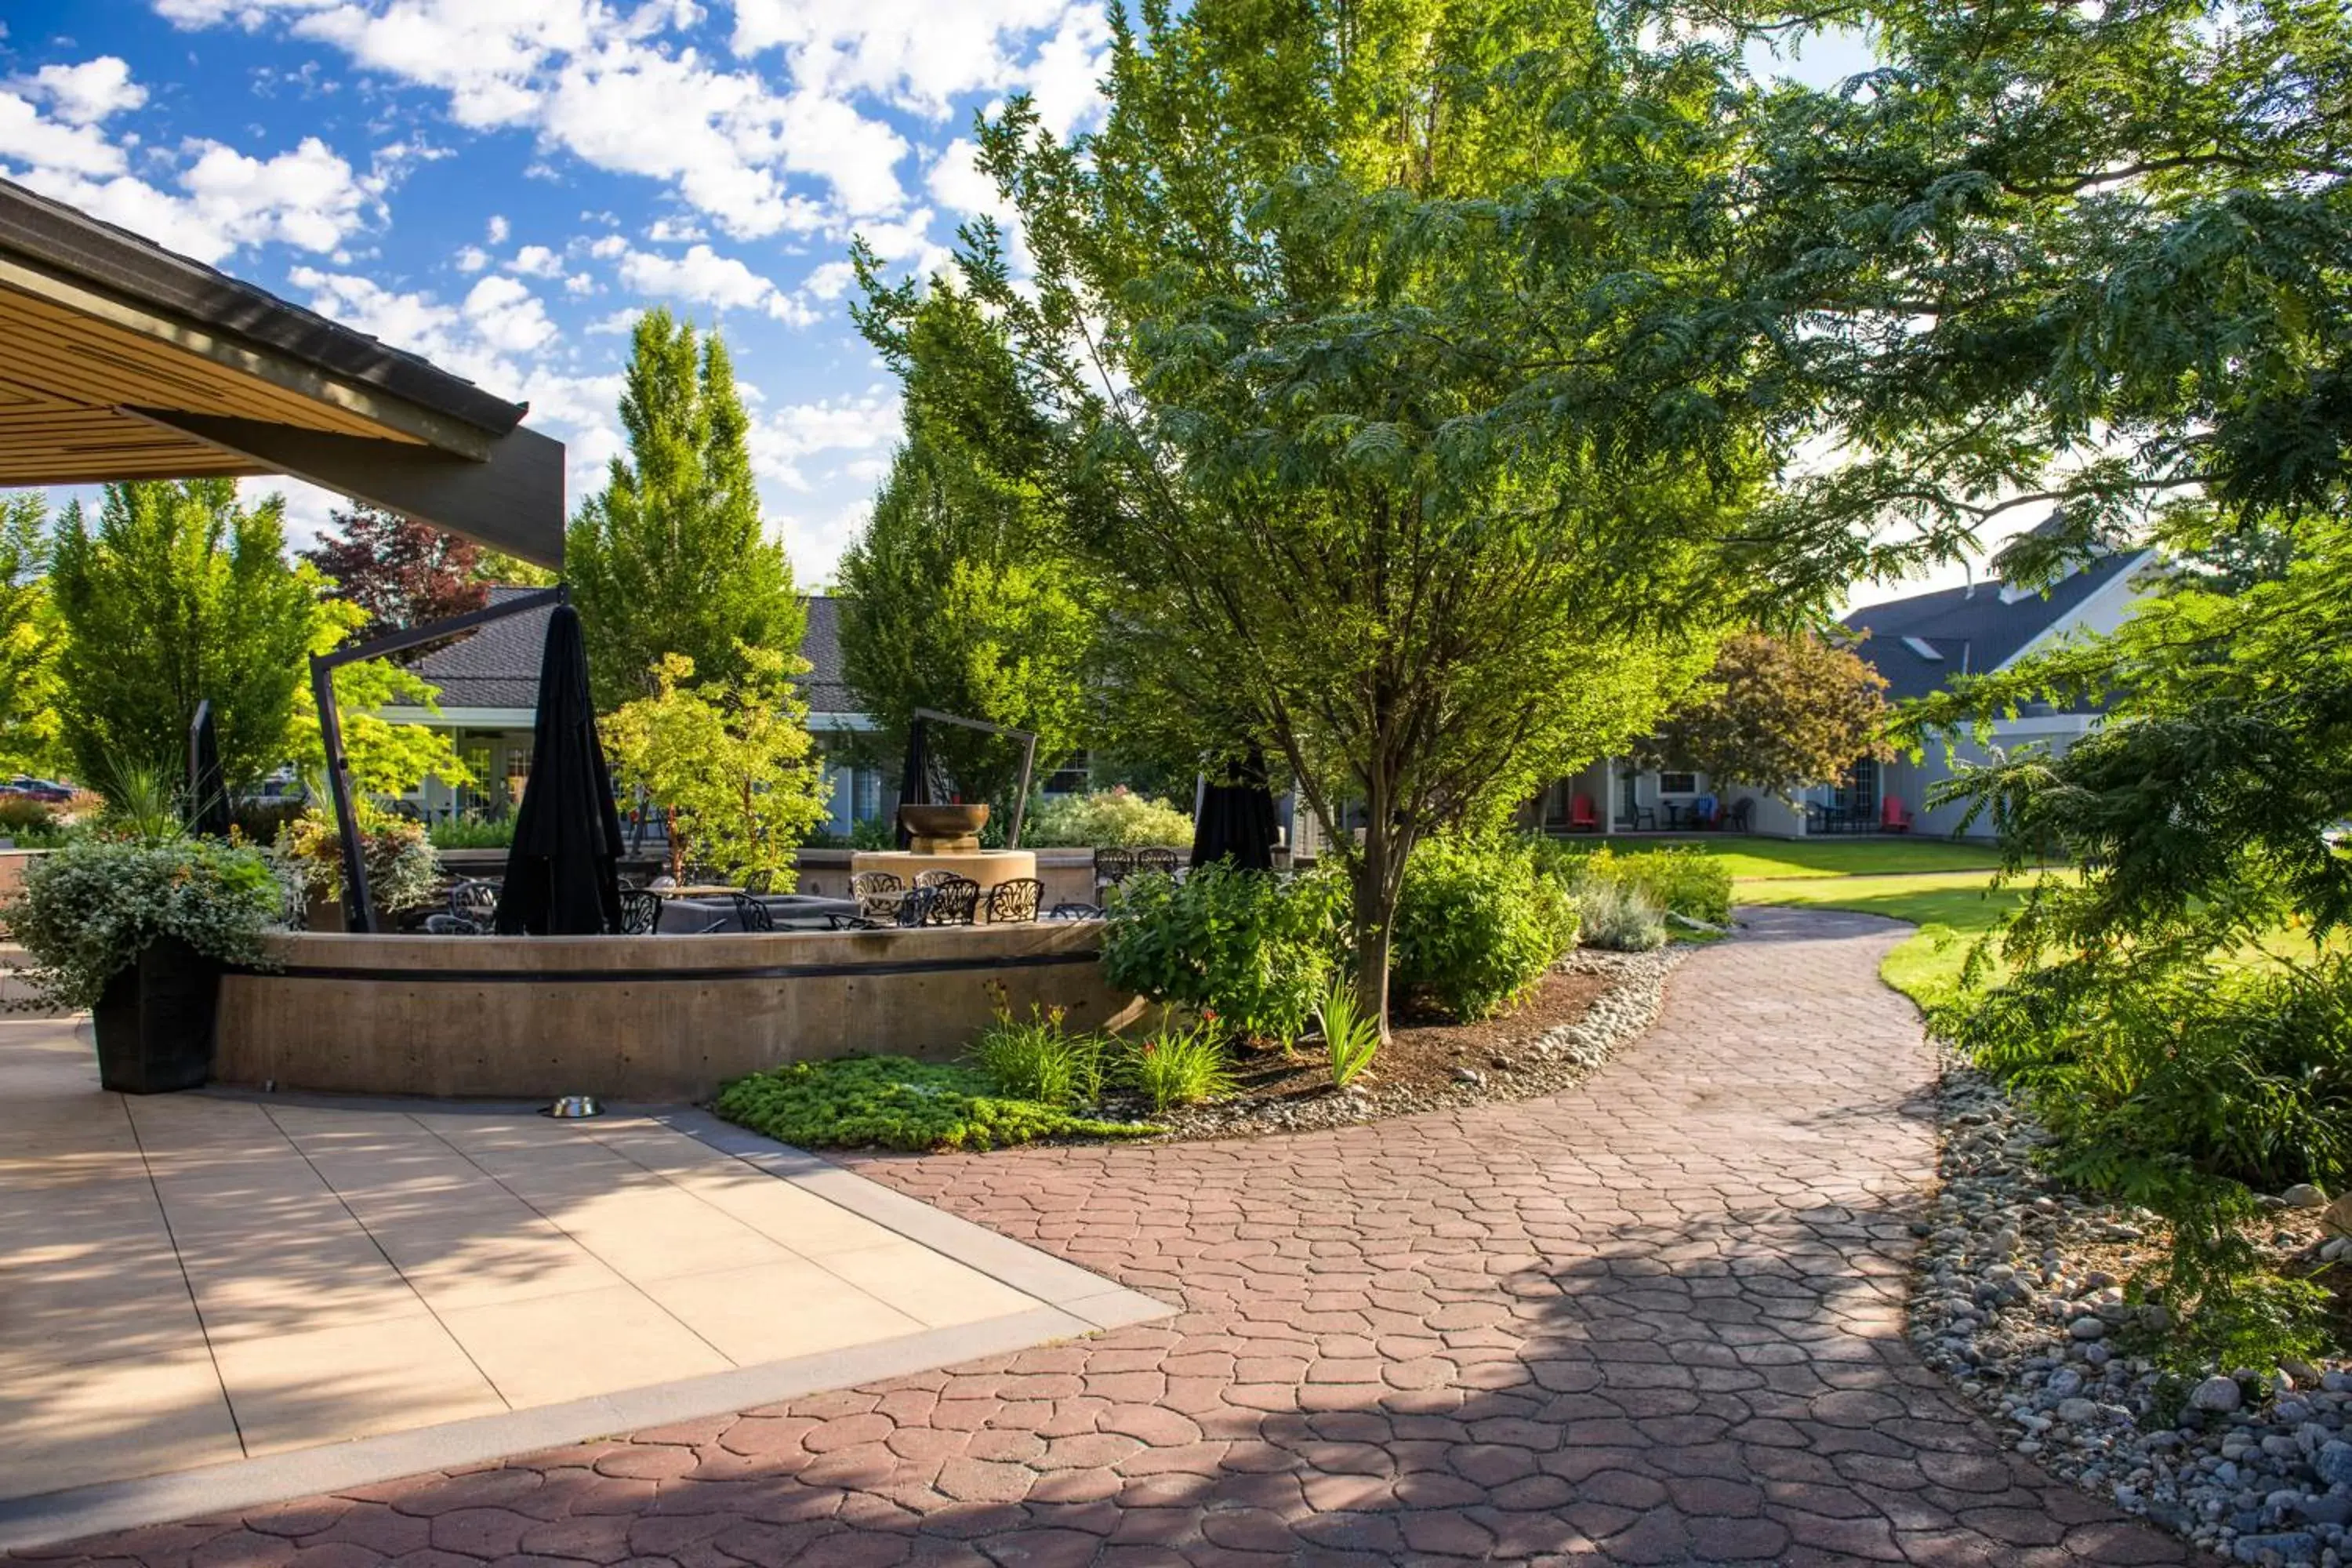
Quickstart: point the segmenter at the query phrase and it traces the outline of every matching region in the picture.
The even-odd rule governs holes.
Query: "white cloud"
[[[803,286],[804,292],[816,299],[828,301],[841,298],[855,279],[855,268],[847,260],[837,260],[820,265],[811,272]]]
[[[131,80],[129,65],[118,57],[101,56],[76,65],[53,64],[43,67],[27,84],[36,94],[47,98],[58,117],[74,125],[93,125],[119,112],[142,107],[148,98],[147,90]]]
[[[508,270],[520,275],[550,279],[561,278],[563,273],[563,264],[557,253],[545,246],[531,245],[521,247],[506,265]]]
[[[503,215],[492,214],[487,221],[487,242],[492,246],[503,245],[510,235],[510,224]]]
[[[886,450],[899,438],[901,405],[895,390],[876,390],[861,395],[793,405],[755,416],[749,437],[755,474],[795,492],[812,489],[805,460],[824,453],[869,454]]]
[[[553,339],[556,330],[539,299],[516,279],[494,275],[478,280],[467,294],[463,308],[467,322],[493,352],[523,355],[533,353]]]
[[[54,179],[68,176],[95,177],[120,174],[128,168],[122,147],[97,128],[47,118],[31,100],[0,88],[0,160],[45,173]]]
[[[656,219],[646,230],[646,237],[651,243],[687,243],[708,238],[708,230],[690,221],[664,216]]]
[[[1010,205],[1004,202],[993,179],[980,168],[978,143],[961,136],[949,143],[929,170],[925,188],[936,199],[956,212],[975,216],[993,213],[1002,222],[1011,215]]]
[[[719,310],[757,310],[793,328],[809,325],[816,314],[805,300],[791,294],[737,258],[719,255],[707,245],[695,245],[677,258],[632,249],[623,257],[618,276],[623,287],[659,299],[714,306]]]
[[[1091,0],[735,0],[731,65],[710,58],[684,34],[706,11],[687,0],[153,0],[163,16],[183,26],[276,27],[341,48],[361,68],[446,93],[450,115],[467,127],[535,129],[544,143],[606,170],[658,179],[709,225],[739,239],[842,228],[899,215],[908,199],[897,170],[911,149],[898,131],[860,106],[867,99],[940,118],[960,94],[1030,89],[1057,131],[1087,117],[1108,36]],[[759,61],[768,50],[782,50],[788,71],[780,82]],[[702,237],[683,223],[654,233],[656,243]]]
[[[14,89],[0,87],[0,174],[203,261],[215,262],[240,249],[276,241],[320,254],[334,254],[381,209],[381,194],[420,153],[407,142],[380,150],[373,171],[364,178],[317,137],[304,138],[293,150],[259,159],[216,142],[194,139],[152,155],[151,170],[178,185],[177,193],[131,172],[127,150],[139,144],[135,135],[101,130],[99,121],[145,101],[120,58],[100,57],[79,65],[47,67]]]
[[[469,274],[480,272],[488,266],[491,258],[488,251],[478,246],[467,245],[458,250],[455,258],[455,265],[460,272]]]

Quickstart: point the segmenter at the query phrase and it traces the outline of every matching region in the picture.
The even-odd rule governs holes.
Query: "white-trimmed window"
[[[1696,773],[1688,772],[1662,772],[1659,775],[1659,791],[1662,795],[1696,795],[1698,792],[1698,782]]]

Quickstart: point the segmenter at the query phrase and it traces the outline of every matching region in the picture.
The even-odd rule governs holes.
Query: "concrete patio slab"
[[[592,1122],[556,1122],[520,1108],[200,1094],[136,1099],[100,1091],[85,1023],[0,1022],[0,1550],[520,1451],[1086,1334],[1106,1322],[1167,1314],[1163,1305],[796,1152],[689,1111],[620,1111]]]

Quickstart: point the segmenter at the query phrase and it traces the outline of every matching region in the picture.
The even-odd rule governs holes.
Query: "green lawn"
[[[1733,892],[1736,903],[1821,907],[1849,910],[1910,922],[1920,929],[1895,949],[1882,963],[1881,977],[1926,1008],[1951,998],[1972,944],[2024,900],[2029,889],[2023,882],[1993,889],[1987,871],[1923,875],[1801,876],[1739,882]],[[2307,935],[2282,931],[2263,943],[2227,955],[2225,961],[2240,964],[2308,963],[2314,950]],[[2008,971],[1996,960],[1984,977],[1997,983]]]
[[[1991,889],[1989,871],[1918,875],[1827,875],[1818,872],[1789,878],[1742,882],[1735,890],[1735,899],[1741,903],[1822,907],[1850,910],[1911,922],[1920,929],[1890,953],[1881,966],[1882,978],[1926,1008],[1949,998],[1956,989],[1970,946],[2026,897],[2023,886]]]
[[[1669,846],[1696,848],[1727,864],[1735,880],[1895,875],[1993,869],[2000,862],[1991,848],[1936,839],[1875,838],[1782,840],[1738,836],[1702,836],[1698,837],[1620,836],[1604,840],[1619,855]]]

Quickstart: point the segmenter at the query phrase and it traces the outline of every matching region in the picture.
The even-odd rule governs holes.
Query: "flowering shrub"
[[[1192,1025],[1181,1029],[1171,1029],[1164,1016],[1160,1030],[1139,1040],[1131,1048],[1125,1064],[1125,1077],[1158,1111],[1173,1106],[1196,1103],[1229,1093],[1234,1087],[1223,1044],[1223,1033],[1218,1015],[1205,1010]]]
[[[1044,1008],[1033,1004],[1026,1020],[1013,1016],[1003,986],[992,982],[989,987],[994,1005],[993,1019],[970,1051],[971,1061],[1006,1095],[1057,1107],[1090,1104],[1100,1098],[1105,1072],[1106,1044],[1097,1035],[1069,1033],[1065,1027],[1066,1010],[1061,1007]]]
[[[0,921],[36,961],[27,975],[36,994],[16,1007],[83,1010],[95,1006],[108,982],[159,937],[172,936],[226,965],[265,966],[262,937],[280,910],[280,887],[267,858],[256,849],[197,838],[138,839],[92,837],[75,840],[27,865],[20,891],[0,907]]]
[[[424,826],[391,816],[362,805],[358,813],[370,894],[376,908],[384,914],[433,903],[439,891],[440,871]],[[330,901],[342,897],[341,849],[336,823],[331,816],[310,811],[282,828],[270,854],[281,875],[308,898]]]
[[[1190,845],[1194,827],[1190,814],[1167,801],[1143,796],[1120,786],[1112,790],[1042,797],[1024,817],[1023,836],[1024,847],[1123,847]]]

